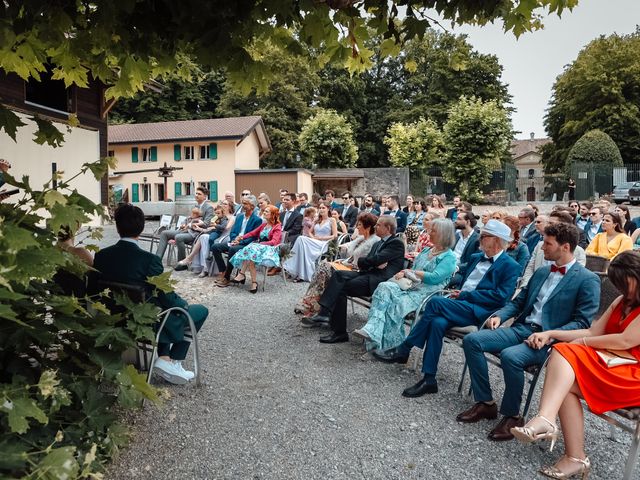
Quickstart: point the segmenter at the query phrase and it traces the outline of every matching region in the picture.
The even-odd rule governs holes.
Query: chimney
[[[534,140],[535,132],[531,132],[530,135],[530,140],[532,141]]]

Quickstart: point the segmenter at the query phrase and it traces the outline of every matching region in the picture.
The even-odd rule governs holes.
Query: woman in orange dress
[[[584,399],[594,414],[640,404],[640,363],[608,367],[598,354],[596,350],[624,350],[640,361],[640,252],[626,251],[617,255],[612,261],[608,270],[609,279],[618,290],[623,293],[589,329],[575,330],[552,330],[532,334],[525,342],[533,348],[540,348],[554,340],[562,341],[554,346],[547,368],[538,415],[530,420],[525,426],[512,428],[511,432],[518,440],[527,443],[548,438],[554,444],[559,432],[554,419],[559,415],[565,443],[565,453],[554,466],[544,467],[540,472],[549,478],[569,478],[575,476],[586,478],[590,470],[590,462],[584,451],[584,430],[583,413],[580,398]]]

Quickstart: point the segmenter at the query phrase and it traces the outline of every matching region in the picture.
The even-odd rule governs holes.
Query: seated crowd
[[[438,393],[438,365],[446,332],[454,327],[476,327],[462,342],[476,404],[458,414],[456,420],[464,424],[501,417],[487,435],[493,442],[516,439],[526,442],[557,438],[556,415],[560,417],[567,453],[553,466],[541,471],[554,478],[588,473],[591,464],[585,453],[580,398],[596,413],[640,403],[638,362],[609,370],[598,355],[597,349],[629,350],[631,357],[640,360],[640,263],[638,219],[631,220],[627,206],[571,202],[542,215],[534,205],[527,205],[515,217],[499,209],[485,211],[477,218],[471,204],[456,196],[448,209],[437,195],[425,201],[408,195],[404,209],[396,195],[383,196],[379,204],[367,193],[361,203],[347,191],[338,203],[334,192],[328,189],[323,197],[280,190],[280,202],[274,205],[266,194],[255,196],[246,188],[238,205],[230,191],[215,208],[208,200],[206,188],[197,188],[195,209],[185,225],[161,233],[156,257],[134,245],[145,223],[139,212],[122,207],[115,214],[121,242],[96,254],[93,268],[108,278],[144,283],[146,276],[162,272],[161,260],[170,241],[175,241],[178,258],[177,271],[189,268],[202,277],[218,269],[217,287],[243,283],[251,276],[251,293],[257,293],[257,266],[274,276],[283,269],[292,279],[311,282],[295,309],[303,327],[329,329],[318,341],[328,344],[348,342],[348,297],[366,297],[371,302],[366,323],[350,333],[364,340],[367,351],[377,360],[388,363],[407,363],[413,346],[422,349],[422,378],[401,393],[406,398]],[[176,315],[174,328],[162,340],[157,369],[166,380],[182,383],[194,375],[181,367],[188,345],[181,337],[184,321]],[[520,409],[527,367],[544,365],[550,356],[539,414],[525,425]],[[609,260],[608,277],[622,295],[598,318],[601,279],[586,267],[590,255]],[[499,406],[492,392],[485,353],[499,355],[505,389]],[[189,308],[199,329],[208,314],[202,305],[189,306],[177,296],[159,302]],[[129,269],[136,261],[140,266],[124,279],[124,261]],[[420,312],[407,332],[407,315]],[[70,251],[65,239],[61,239],[61,247]],[[187,256],[186,245],[193,245]]]

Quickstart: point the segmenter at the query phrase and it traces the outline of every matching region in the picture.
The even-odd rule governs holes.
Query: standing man
[[[521,267],[504,251],[512,240],[510,227],[492,218],[483,228],[480,235],[481,249],[484,253],[476,254],[463,276],[462,289],[453,291],[449,298],[435,297],[428,302],[421,318],[414,326],[406,339],[399,346],[383,351],[373,350],[374,357],[387,363],[406,363],[412,347],[424,348],[422,371],[424,375],[419,382],[403,391],[402,395],[406,397],[417,397],[438,391],[436,376],[439,359],[442,349],[445,332],[452,327],[480,326],[492,313],[504,306],[514,292]]]
[[[350,204],[353,197],[350,192],[344,192],[342,196],[343,204],[343,208],[342,215],[343,219],[347,225],[350,232],[352,232],[355,226],[357,219],[357,217],[360,212],[358,208]]]
[[[447,210],[446,217],[447,218],[455,222],[458,216],[458,209],[460,205],[461,201],[461,200],[460,196],[455,196],[453,199],[453,207]]]
[[[90,291],[97,292],[97,281],[101,279],[145,287],[151,302],[164,310],[173,307],[179,307],[187,310],[192,318],[198,332],[208,316],[208,309],[202,305],[188,305],[186,301],[174,292],[167,293],[158,290],[157,296],[153,297],[155,288],[147,282],[148,278],[162,274],[164,269],[159,257],[140,248],[137,241],[144,228],[145,221],[144,214],[140,208],[129,204],[122,204],[116,210],[114,215],[116,226],[120,239],[116,244],[101,250],[95,254],[93,266],[97,272],[91,272],[89,277]],[[187,317],[179,313],[172,313],[165,324],[158,343],[158,358],[154,365],[154,370],[168,382],[176,384],[185,384],[194,377],[194,373],[183,368],[182,363],[186,356],[191,342],[184,340],[184,332],[188,325]]]
[[[536,216],[534,210],[530,208],[523,208],[518,215],[518,219],[520,224],[520,238],[527,246],[530,254],[532,253],[535,247],[540,240],[541,236],[535,228],[534,220]]]
[[[472,389],[477,403],[456,417],[461,423],[474,423],[480,420],[497,418],[498,408],[491,391],[485,352],[500,353],[500,362],[504,377],[505,389],[500,408],[501,420],[488,434],[489,440],[502,441],[514,439],[509,429],[516,426],[523,426],[525,420],[519,415],[524,383],[524,370],[531,365],[542,366],[549,352],[550,338],[540,345],[532,342],[533,334],[550,330],[588,329],[598,310],[600,295],[600,281],[597,275],[577,263],[573,253],[578,243],[578,231],[574,224],[554,223],[545,227],[543,244],[544,258],[552,264],[537,269],[528,285],[511,301],[487,320],[487,328],[467,335],[462,342],[470,373]],[[516,319],[511,327],[499,328],[504,322],[512,317]]]
[[[319,301],[321,307],[318,315],[303,318],[302,322],[304,326],[311,327],[329,323],[332,333],[320,338],[320,343],[332,343],[347,342],[349,338],[346,330],[347,326],[347,296],[368,296],[372,295],[378,284],[389,279],[403,268],[405,248],[401,239],[394,237],[396,224],[395,218],[390,216],[380,216],[376,224],[376,235],[381,238],[372,248],[367,256],[358,258],[358,271],[337,270],[332,274],[330,280]]]
[[[196,232],[189,232],[185,225],[180,225],[178,230],[163,231],[160,235],[156,255],[162,259],[168,244],[169,240],[174,239],[177,250],[177,258],[179,262],[186,257],[186,244],[192,244],[195,239],[199,234]],[[213,205],[208,200],[208,190],[204,187],[198,186],[195,193],[196,205],[193,207],[197,207],[200,211],[202,219],[199,224],[201,226],[209,226],[213,217],[214,213]]]
[[[399,197],[396,195],[392,195],[387,197],[387,210],[382,214],[392,216],[396,218],[397,225],[396,232],[398,233],[402,233],[405,231],[407,222],[407,214],[400,209],[399,204]]]
[[[585,240],[584,245],[580,245],[585,249],[591,242],[595,236],[603,231],[602,226],[603,215],[601,207],[595,206],[590,209],[589,216],[590,216],[585,225],[584,230],[585,236]]]

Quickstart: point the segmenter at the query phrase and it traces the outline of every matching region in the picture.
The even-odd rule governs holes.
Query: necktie
[[[488,262],[492,264],[494,263],[494,259],[493,257],[489,257],[491,258],[485,256],[479,261],[482,262]]]
[[[551,273],[557,272],[561,274],[562,275],[566,274],[566,266],[563,266],[559,267],[554,264],[552,265],[551,266]]]

